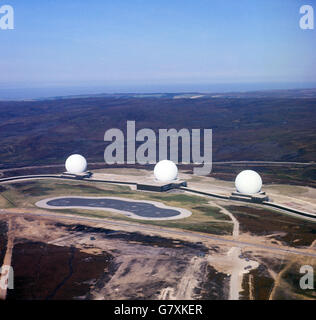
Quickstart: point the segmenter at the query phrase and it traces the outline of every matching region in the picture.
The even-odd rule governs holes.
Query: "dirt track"
[[[39,299],[52,296],[56,297],[84,299],[199,299],[207,294],[214,299],[238,299],[241,288],[241,282],[245,269],[255,258],[245,260],[245,255],[241,260],[240,255],[247,251],[252,257],[251,248],[257,252],[256,256],[271,257],[278,263],[278,257],[293,256],[285,250],[275,251],[266,248],[256,247],[255,243],[242,246],[242,242],[220,238],[205,237],[199,234],[187,232],[180,232],[164,228],[147,227],[136,224],[119,223],[88,218],[49,216],[17,214],[10,213],[0,215],[0,219],[14,218],[14,234],[17,240],[18,246],[22,246],[25,240],[37,243],[41,246],[43,241],[52,247],[68,248],[64,260],[60,260],[60,270],[65,270],[56,280],[56,284],[51,284],[51,293],[44,291],[41,297],[41,288],[35,289]],[[112,255],[111,262],[104,266],[103,271],[89,270],[95,263],[84,265],[86,271],[84,279],[78,268],[86,261],[105,255]],[[70,257],[69,248],[75,248],[83,254],[89,255],[82,261],[74,260],[70,271],[68,265]],[[211,266],[217,270],[216,274],[222,277],[230,277],[230,282],[218,282],[219,277],[209,276],[206,266]],[[74,281],[85,286],[85,290],[78,288],[74,297],[69,289],[74,287]],[[15,266],[18,277],[26,269]],[[30,265],[29,276],[34,276],[34,269]],[[45,252],[41,251],[44,255],[42,259],[43,263],[50,258],[45,256]],[[296,250],[299,254],[304,256],[306,250]],[[52,282],[51,276],[48,272],[46,281]],[[36,266],[43,272],[48,268]],[[23,292],[28,292],[27,282]],[[23,252],[30,254],[26,246]],[[82,280],[76,280],[79,272]],[[41,275],[40,279],[45,282],[45,276]],[[253,287],[254,279],[252,279],[249,286]],[[213,287],[213,292],[208,294],[208,290]],[[262,264],[264,260],[259,259],[258,263]],[[24,257],[20,254],[20,260]]]
[[[8,220],[8,221],[7,244],[5,256],[3,260],[2,269],[1,267],[2,272],[0,275],[0,283],[5,285],[5,287],[8,283],[10,274],[9,273],[9,269],[7,269],[11,267],[12,254],[14,245],[14,240],[15,236],[14,231],[14,224],[12,220],[15,218],[12,218]],[[0,286],[0,300],[5,300],[7,295],[7,288],[2,286]]]

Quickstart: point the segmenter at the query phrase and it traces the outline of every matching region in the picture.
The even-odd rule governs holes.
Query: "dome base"
[[[174,189],[176,189],[182,186],[186,187],[187,186],[187,182],[186,181],[176,180],[175,181],[167,182],[154,181],[151,183],[143,183],[141,184],[137,183],[137,190],[147,191],[162,192],[168,191]]]
[[[242,201],[249,202],[257,203],[261,203],[265,201],[269,201],[269,197],[267,196],[265,192],[261,191],[259,193],[253,194],[246,194],[238,192],[233,192],[229,198],[232,200]]]
[[[79,179],[90,178],[92,176],[92,172],[88,171],[87,172],[79,173],[80,174],[75,174],[68,172],[64,172],[62,175],[62,177],[69,178],[75,178],[81,180]]]

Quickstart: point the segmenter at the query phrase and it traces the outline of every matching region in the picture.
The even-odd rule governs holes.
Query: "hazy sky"
[[[15,8],[15,30],[7,31],[0,30],[0,88],[58,86],[109,86],[175,84],[240,83],[281,82],[316,82],[316,30],[300,30],[299,25],[299,7],[305,4],[313,5],[316,11],[316,0],[134,0],[6,0],[0,0],[0,5],[9,4]]]

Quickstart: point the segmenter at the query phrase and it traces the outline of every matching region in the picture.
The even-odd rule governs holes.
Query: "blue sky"
[[[115,89],[126,87],[141,87],[176,85],[194,89],[212,84],[265,83],[316,83],[316,30],[300,30],[299,25],[299,7],[305,4],[313,5],[316,11],[316,0],[167,0],[92,0],[88,1],[76,0],[0,0],[0,5],[9,4],[15,8],[15,30],[6,31],[0,30],[0,88],[19,88],[77,86],[92,87],[111,87]]]

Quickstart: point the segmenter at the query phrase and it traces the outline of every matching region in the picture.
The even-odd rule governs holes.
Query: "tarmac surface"
[[[83,207],[113,209],[132,213],[141,217],[161,218],[172,217],[180,215],[180,211],[172,209],[160,208],[151,203],[139,202],[133,202],[125,200],[121,200],[109,198],[91,199],[93,198],[78,198],[66,197],[48,201],[47,205],[55,207]]]
[[[45,209],[72,209],[95,210],[100,210],[114,212],[122,214],[130,218],[141,220],[173,220],[186,218],[192,215],[192,212],[183,208],[168,206],[160,202],[144,200],[138,200],[116,197],[92,197],[70,196],[64,196],[62,197],[57,197],[41,200],[36,203],[36,206]]]

